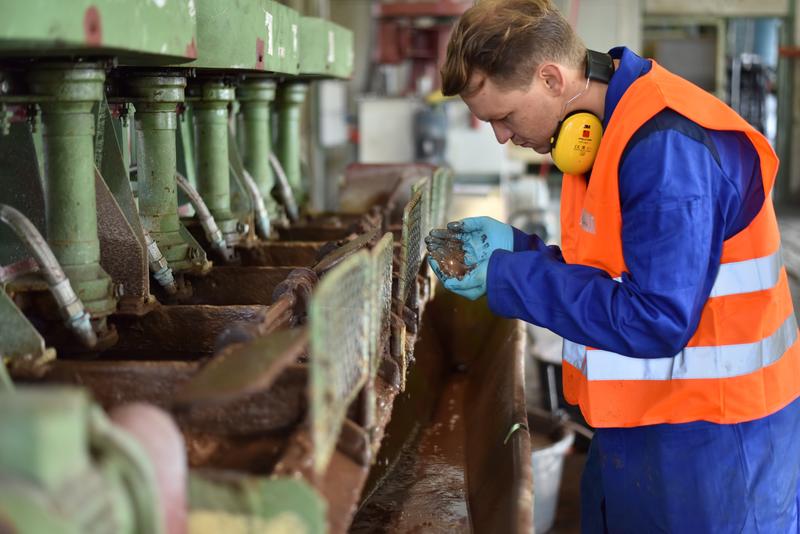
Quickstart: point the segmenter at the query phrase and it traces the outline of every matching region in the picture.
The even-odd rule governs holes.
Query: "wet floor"
[[[399,533],[451,533],[470,532],[464,471],[465,464],[463,403],[466,378],[460,375],[455,375],[446,382],[433,417],[428,426],[423,429],[418,440],[402,452],[393,470],[358,513],[350,530],[351,534],[361,534],[386,532]]]

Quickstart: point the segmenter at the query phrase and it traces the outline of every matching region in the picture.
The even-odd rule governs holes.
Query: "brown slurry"
[[[459,241],[453,240],[446,242],[445,248],[438,249],[431,254],[438,264],[443,274],[448,277],[454,277],[460,280],[474,268],[465,264],[465,253]]]
[[[363,506],[350,529],[350,534],[389,532],[404,533],[458,533],[471,531],[468,511],[465,475],[464,426],[463,402],[466,380],[463,375],[455,375],[448,380],[439,399],[433,420],[423,429],[419,441],[414,445],[405,449],[384,482]]]

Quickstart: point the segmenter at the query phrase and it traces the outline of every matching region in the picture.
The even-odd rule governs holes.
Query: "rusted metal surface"
[[[337,450],[332,455],[326,471],[320,476],[314,476],[308,460],[312,453],[311,437],[307,431],[301,430],[291,437],[285,453],[275,467],[273,473],[278,476],[302,476],[320,492],[328,504],[327,516],[328,530],[331,534],[345,534],[356,511],[362,488],[370,467],[361,465],[345,454]]]
[[[411,185],[423,177],[432,175],[436,167],[426,164],[415,164],[355,164],[348,166],[345,172],[344,182],[340,189],[339,205],[341,211],[345,213],[363,213],[373,206],[380,206],[390,214],[390,221],[399,222],[402,215],[403,206],[410,200],[410,191]]]
[[[509,430],[526,419],[523,378],[524,332],[519,322],[494,317],[483,303],[467,301],[449,293],[443,293],[433,301],[424,317],[416,349],[417,361],[409,377],[407,390],[396,399],[386,434],[365,490],[365,501],[350,531],[354,533],[371,532],[532,532],[532,486],[529,437],[525,426],[508,436]]]
[[[524,386],[524,353],[525,334],[519,322],[498,320],[489,342],[471,367],[465,409],[467,419],[467,475],[470,481],[469,494],[473,522],[477,525],[492,525],[505,532],[530,532],[532,528],[532,483],[530,438],[527,426]],[[516,424],[522,425],[519,429],[506,439]],[[504,398],[498,398],[497,391],[505,392]],[[504,355],[503,361],[497,361],[497,355]]]
[[[140,242],[100,174],[95,171],[95,185],[98,225],[98,235],[100,242],[101,265],[117,284],[121,284],[123,289],[122,295],[128,297],[126,304],[130,307],[135,302],[145,305],[149,294],[149,275],[146,251]]]
[[[79,361],[62,359],[54,361],[36,372],[27,372],[15,371],[13,375],[16,380],[24,382],[35,380],[50,382],[81,384],[91,390],[96,400],[107,409],[120,404],[139,401],[148,402],[161,407],[168,407],[171,403],[174,388],[185,382],[199,367],[199,362],[169,361],[164,362],[150,361]]]
[[[293,294],[286,294],[285,296],[277,300],[268,310],[262,325],[261,332],[265,335],[273,332],[281,328],[287,327],[291,324],[294,317],[294,311],[298,301]]]
[[[317,254],[324,243],[316,241],[294,241],[288,242],[270,241],[268,242],[260,242],[248,247],[241,247],[237,248],[243,266],[310,266],[317,260]]]
[[[304,268],[295,268],[285,280],[278,284],[273,292],[273,308],[282,305],[291,305],[292,316],[290,321],[286,324],[293,326],[305,322],[305,318],[308,310],[312,293],[319,280],[316,272],[310,269]],[[268,331],[273,331],[278,325],[267,320],[265,323]]]
[[[452,357],[451,365],[465,367],[468,374],[464,411],[466,434],[466,470],[471,521],[475,531],[483,531],[486,525],[499,532],[532,532],[532,476],[530,460],[530,438],[527,428],[524,385],[525,332],[520,322],[498,318],[492,315],[485,303],[467,301],[444,291],[431,305],[432,311],[426,315],[426,321],[432,320],[443,344],[443,350]],[[517,424],[523,425],[508,437],[509,431]]]
[[[281,240],[288,241],[334,241],[343,239],[352,234],[352,230],[348,227],[305,227],[301,226],[297,227],[278,227],[278,233]]]
[[[33,258],[29,257],[5,266],[0,266],[0,284],[4,284],[23,276],[39,272],[39,266]]]
[[[186,304],[232,305],[270,304],[273,300],[273,291],[292,271],[292,267],[213,267],[205,276],[185,276],[191,287],[191,297],[182,302]]]
[[[364,460],[368,458],[361,438],[368,435],[352,421],[348,421],[325,473],[320,476],[316,476],[308,459],[311,452],[311,437],[306,428],[299,428],[287,442],[279,462],[275,466],[273,472],[276,476],[301,476],[315,487],[325,498],[328,503],[328,527],[330,533],[342,533],[347,532],[355,513],[370,472],[376,468],[378,464],[365,465]],[[376,430],[369,437],[370,442],[367,447],[371,450],[377,450],[384,437],[384,432],[392,416],[393,404],[399,390],[379,378],[374,383],[377,398],[376,409]]]
[[[114,317],[112,320],[120,334],[119,341],[108,354],[115,358],[144,359],[185,359],[194,360],[213,354],[223,336],[235,328],[260,323],[264,321],[268,307],[259,305],[214,306],[204,305],[172,305],[158,307],[143,317]]]
[[[368,245],[377,241],[380,235],[380,228],[375,227],[351,240],[344,244],[325,256],[312,267],[316,273],[321,274],[328,271],[343,261]]]
[[[176,394],[175,401],[180,404],[193,405],[224,402],[243,397],[259,391],[267,390],[286,367],[296,362],[300,356],[305,354],[307,348],[308,334],[305,328],[279,331],[271,335],[257,338],[250,342],[232,345],[224,349],[219,353]]]
[[[40,174],[34,141],[30,126],[23,122],[11,123],[9,130],[0,145],[0,184],[0,203],[12,206],[24,213],[42,233],[46,235],[45,208],[45,194],[43,181]],[[0,224],[0,264],[8,266],[29,257],[29,253],[10,228]]]
[[[189,466],[195,469],[209,468],[240,471],[255,474],[269,474],[278,460],[286,445],[287,437],[281,434],[273,436],[261,436],[254,438],[231,437],[209,434],[195,434],[190,432],[185,434]]]
[[[187,411],[179,410],[175,412],[178,422],[182,427],[202,432],[225,436],[258,437],[266,434],[287,432],[301,422],[307,412],[306,390],[308,377],[308,367],[297,363],[284,368],[269,388],[240,398],[224,405],[192,408]]]
[[[365,506],[360,511],[350,529],[351,534],[370,534],[384,532],[471,533],[467,502],[467,481],[465,477],[465,432],[463,403],[466,383],[464,375],[454,374],[444,385],[430,420],[418,419],[418,423],[424,426],[416,443],[402,450],[391,473]],[[503,532],[494,529],[492,525],[484,525],[484,529],[474,528],[475,532]]]
[[[22,382],[37,381],[80,384],[89,389],[96,400],[106,409],[130,402],[147,402],[172,412],[181,429],[192,435],[207,434],[217,436],[256,436],[271,432],[283,432],[300,422],[307,410],[305,395],[308,372],[305,365],[292,365],[285,367],[269,389],[251,394],[220,407],[193,407],[189,409],[178,409],[174,402],[177,391],[185,385],[198,370],[200,362],[168,361],[80,361],[58,360],[36,372],[13,372],[14,379]]]

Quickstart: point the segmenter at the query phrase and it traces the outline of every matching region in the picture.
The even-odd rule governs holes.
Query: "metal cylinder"
[[[46,181],[47,230],[52,250],[62,265],[69,266],[99,263],[100,251],[97,230],[95,191],[94,150],[93,138],[95,130],[92,108],[95,102],[102,99],[105,73],[99,68],[56,67],[52,68],[35,71],[32,76],[32,85],[36,93],[55,97],[41,102],[43,132],[42,130]]]
[[[240,105],[244,129],[244,145],[243,161],[246,169],[254,179],[263,198],[269,199],[274,182],[272,171],[269,162],[269,155],[272,151],[271,120],[271,105],[274,100],[276,91],[276,85],[274,81],[266,79],[246,79],[237,90],[237,95]]]
[[[138,205],[143,228],[155,241],[172,268],[182,269],[191,267],[187,259],[189,247],[180,234],[180,222],[177,208],[178,204],[176,177],[176,149],[177,105],[184,101],[185,78],[176,76],[165,76],[151,75],[133,78],[127,82],[129,92],[135,103],[135,114]]]
[[[300,82],[284,83],[279,87],[277,101],[279,135],[276,153],[285,171],[291,186],[297,198],[303,198],[303,186],[301,176],[301,129],[302,107],[308,91],[308,84]]]
[[[228,104],[234,100],[234,89],[216,81],[204,83],[202,90],[202,98],[194,104],[196,130],[198,170],[197,179],[199,192],[223,232],[227,234],[232,222],[234,229],[236,223],[231,212],[228,139]]]
[[[50,247],[69,278],[79,297],[93,316],[107,315],[116,307],[110,277],[100,266],[100,247],[98,234],[95,189],[94,145],[95,121],[92,111],[95,103],[103,99],[105,72],[99,65],[91,64],[56,63],[40,65],[30,73],[29,80],[33,93],[41,99],[39,103],[42,113],[42,127],[47,215],[47,236]]]

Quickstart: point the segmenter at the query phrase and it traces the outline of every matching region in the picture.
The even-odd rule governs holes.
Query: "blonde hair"
[[[585,62],[586,47],[568,23],[550,0],[480,0],[462,15],[452,33],[448,44],[446,59],[441,71],[442,79],[442,92],[448,96],[460,94],[473,89],[468,87],[470,78],[477,69],[487,75],[498,85],[509,88],[521,88],[528,87],[538,66],[544,61],[553,61],[575,68],[580,68]]]

